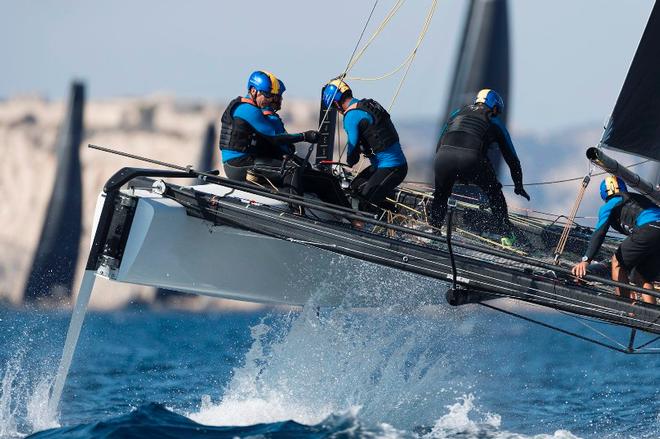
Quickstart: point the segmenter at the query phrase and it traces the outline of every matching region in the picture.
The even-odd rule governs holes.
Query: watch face
[[[584,256],[581,258],[582,262],[587,262],[588,260],[589,259],[585,256]]]

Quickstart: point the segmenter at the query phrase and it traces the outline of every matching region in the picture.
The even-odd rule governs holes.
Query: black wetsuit
[[[507,233],[512,229],[508,219],[508,211],[501,185],[486,153],[491,144],[496,143],[509,167],[514,184],[522,186],[522,169],[508,132],[500,119],[492,114],[486,107],[479,105],[469,105],[453,112],[444,128],[438,143],[434,164],[435,180],[435,190],[431,213],[431,224],[437,227],[442,227],[447,209],[447,202],[456,181],[476,184],[487,197],[496,222],[495,227],[499,233]]]

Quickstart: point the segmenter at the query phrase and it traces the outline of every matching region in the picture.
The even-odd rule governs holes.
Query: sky
[[[39,2],[0,0],[0,98],[37,93],[53,99],[62,99],[72,78],[85,79],[92,99],[165,93],[185,98],[221,101],[242,94],[250,71],[267,68],[286,82],[287,97],[317,99],[325,81],[343,72],[374,2],[370,0],[336,0],[329,2],[303,0],[257,1],[203,0],[179,1],[163,0],[125,1],[44,0]],[[653,0],[509,0],[512,69],[509,123],[516,130],[542,134],[587,124],[601,125],[612,109],[651,10]],[[455,55],[468,2],[464,0],[440,0],[429,30],[392,110],[394,119],[439,119],[444,109],[454,67]],[[400,64],[414,46],[432,0],[408,0],[350,73],[354,76],[379,76]],[[371,97],[388,104],[393,97],[400,75],[387,80],[350,83],[357,97]],[[396,1],[379,0],[363,44]]]

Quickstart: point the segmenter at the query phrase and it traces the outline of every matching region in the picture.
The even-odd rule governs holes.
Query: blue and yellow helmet
[[[280,80],[273,74],[267,71],[254,71],[250,76],[247,83],[247,87],[248,91],[253,88],[260,92],[277,95],[281,95],[285,89],[283,82]]]
[[[609,175],[603,180],[600,185],[600,194],[602,199],[606,200],[610,197],[618,194],[621,192],[627,192],[627,187],[624,181],[620,178],[613,175]]]
[[[504,111],[504,103],[502,97],[498,93],[493,90],[489,89],[481,89],[478,93],[474,103],[482,103],[486,106],[491,109],[497,108],[500,113]]]
[[[329,108],[333,102],[340,102],[345,95],[346,92],[350,92],[351,90],[347,83],[341,79],[337,78],[332,80],[325,85],[323,89],[322,96],[322,103],[325,108]]]

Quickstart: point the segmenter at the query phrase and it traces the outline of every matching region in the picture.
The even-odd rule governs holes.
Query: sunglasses
[[[268,99],[272,99],[281,98],[281,96],[280,95],[266,92],[260,91],[259,93]]]

